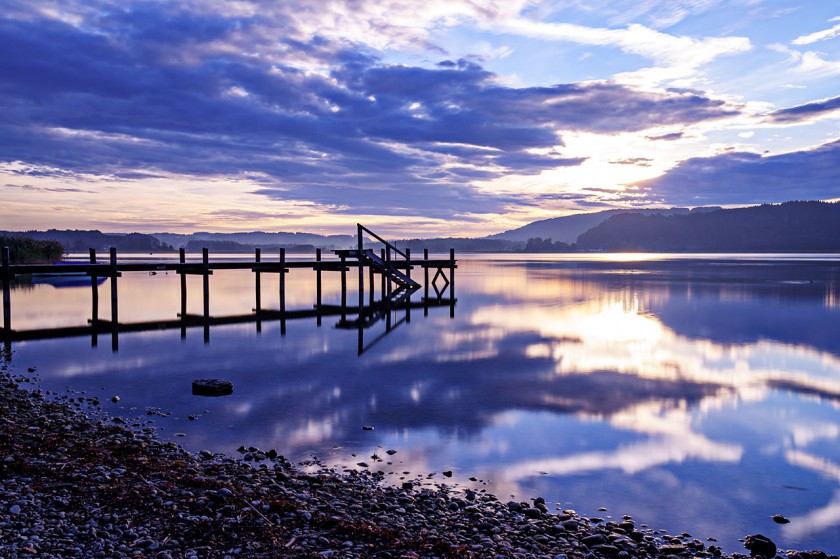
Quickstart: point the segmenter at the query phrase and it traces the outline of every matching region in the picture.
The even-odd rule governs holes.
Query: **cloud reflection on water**
[[[601,499],[644,512],[652,525],[688,521],[734,539],[754,530],[770,531],[761,521],[776,502],[784,505],[786,515],[804,520],[778,534],[781,542],[823,541],[840,545],[840,530],[831,519],[836,502],[825,499],[840,486],[840,477],[829,475],[840,461],[836,441],[840,432],[840,312],[825,301],[834,284],[801,282],[802,269],[732,269],[686,265],[673,269],[654,263],[628,269],[466,261],[459,264],[456,319],[432,311],[390,334],[373,350],[356,359],[356,334],[297,321],[282,338],[273,324],[257,336],[252,326],[214,329],[207,346],[193,336],[184,341],[163,332],[121,338],[120,353],[106,355],[66,345],[51,359],[38,343],[21,349],[17,358],[38,356],[39,369],[61,386],[67,382],[93,391],[103,384],[124,395],[124,409],[154,405],[174,412],[166,427],[188,433],[182,442],[192,449],[230,450],[244,444],[276,449],[297,460],[315,453],[336,463],[353,465],[383,446],[399,449],[392,465],[371,462],[372,467],[418,473],[454,469],[461,478],[478,475],[501,495],[545,493],[546,499],[581,503]],[[198,401],[183,391],[191,378],[213,374],[232,379],[237,389],[231,398]],[[725,487],[731,492],[687,504],[684,499],[700,499],[711,487]],[[785,484],[809,488],[794,495]],[[200,411],[199,421],[187,422],[185,416]],[[360,432],[361,425],[376,425],[376,431]]]

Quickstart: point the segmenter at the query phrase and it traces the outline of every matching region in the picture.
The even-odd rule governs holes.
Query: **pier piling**
[[[11,294],[10,253],[10,249],[7,245],[2,248],[2,269],[3,277],[2,281],[3,297],[3,318],[4,338],[9,337],[11,333]]]
[[[286,335],[286,283],[285,276],[287,271],[286,268],[286,259],[285,248],[280,248],[280,260],[279,283],[280,312],[281,320],[281,335]]]
[[[316,248],[316,310],[319,311],[316,318],[318,327],[322,325],[322,320],[320,311],[322,306],[322,271],[319,264],[322,260],[322,253],[320,248]]]

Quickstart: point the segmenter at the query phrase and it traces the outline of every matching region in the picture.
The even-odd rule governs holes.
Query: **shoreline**
[[[364,469],[341,473],[325,467],[314,473],[303,472],[274,450],[247,449],[249,461],[204,451],[192,455],[173,442],[160,441],[151,428],[133,432],[96,411],[99,400],[75,394],[47,400],[39,389],[22,388],[18,382],[32,382],[23,375],[13,376],[7,364],[0,364],[0,535],[0,555],[11,559],[29,557],[200,559],[359,557],[390,559],[433,558],[524,558],[553,559],[711,558],[738,559],[751,552],[726,554],[713,542],[703,542],[687,534],[671,536],[635,523],[629,515],[618,521],[584,517],[570,510],[552,512],[540,496],[528,502],[503,502],[485,491],[456,490],[443,483],[433,488],[406,482],[399,486],[386,485],[383,475]],[[838,559],[819,551],[778,551],[791,559]],[[771,557],[768,547],[753,546],[752,555]]]

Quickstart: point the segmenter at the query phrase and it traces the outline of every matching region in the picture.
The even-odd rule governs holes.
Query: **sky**
[[[840,0],[350,0],[344,1],[280,0],[0,0],[0,230],[97,229],[108,232],[283,231],[354,234],[357,221],[393,237],[484,236],[547,218],[613,208],[733,206],[800,200],[840,200]]]

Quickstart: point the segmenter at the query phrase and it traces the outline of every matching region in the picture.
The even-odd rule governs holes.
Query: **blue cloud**
[[[791,200],[833,199],[840,197],[840,184],[837,180],[837,169],[840,164],[840,139],[812,149],[772,156],[746,152],[733,152],[712,157],[687,159],[663,176],[634,185],[649,202],[693,206],[712,204],[751,204],[781,202]]]
[[[840,96],[828,99],[809,103],[789,108],[777,110],[769,114],[770,120],[777,123],[795,123],[808,120],[815,117],[840,110]]]
[[[307,200],[355,211],[373,211],[384,202],[405,211],[448,213],[498,211],[510,200],[482,196],[473,185],[476,181],[582,164],[583,158],[568,158],[552,149],[563,145],[561,133],[566,130],[614,133],[698,122],[733,115],[739,109],[691,91],[646,92],[610,82],[518,88],[502,85],[495,75],[474,62],[448,59],[428,68],[384,64],[376,55],[361,47],[318,38],[249,45],[266,56],[249,54],[245,42],[265,21],[182,12],[176,5],[125,4],[120,9],[92,10],[83,25],[71,25],[28,13],[26,17],[0,19],[0,111],[0,147],[4,160],[58,168],[71,172],[136,177],[169,173],[215,176],[244,173],[261,177],[258,192],[274,198]],[[299,37],[290,19],[272,21],[282,36]],[[6,13],[26,12],[23,3]]]

